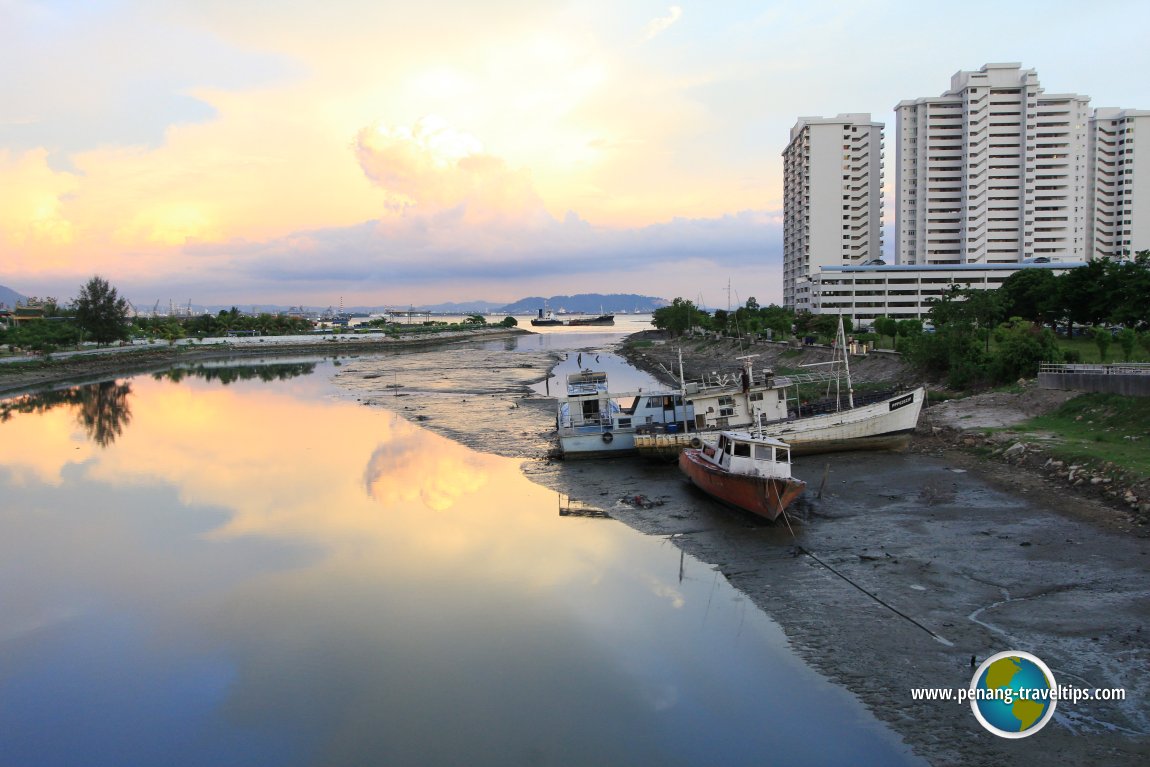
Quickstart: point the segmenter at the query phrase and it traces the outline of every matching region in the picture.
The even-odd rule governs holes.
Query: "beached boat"
[[[790,448],[782,441],[745,432],[720,431],[715,442],[705,438],[699,448],[687,448],[679,454],[679,467],[692,483],[709,495],[722,502],[774,521],[805,489],[805,482],[791,475]]]
[[[715,377],[708,381],[681,385],[685,402],[692,412],[692,418],[684,428],[672,433],[651,433],[635,438],[636,450],[647,456],[672,458],[700,435],[724,429],[751,430],[756,433],[785,440],[796,455],[859,449],[897,449],[905,446],[916,426],[925,398],[925,388],[897,389],[857,397],[853,392],[848,359],[845,354],[845,337],[840,323],[839,339],[831,365],[841,366],[841,370],[777,376],[767,369],[758,377],[751,365],[752,355],[740,358],[744,367],[740,375]],[[827,397],[812,404],[810,394],[818,387]]]
[[[585,369],[567,376],[566,396],[559,398],[557,404],[557,430],[560,451],[564,457],[593,457],[635,452],[635,435],[657,431],[664,434],[674,434],[684,427],[693,414],[685,405],[681,393],[676,391],[634,392],[609,392],[606,372]]]

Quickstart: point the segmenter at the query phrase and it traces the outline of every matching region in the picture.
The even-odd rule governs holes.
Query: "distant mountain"
[[[534,314],[545,306],[556,312],[596,314],[601,313],[620,313],[651,312],[671,303],[663,298],[633,294],[577,294],[553,296],[546,298],[536,296],[524,298],[498,309],[499,313],[516,314]]]
[[[463,314],[480,313],[484,314],[502,309],[503,304],[479,300],[461,302],[450,302],[426,306],[417,307],[436,313],[447,314]]]
[[[0,305],[4,305],[10,308],[14,308],[17,303],[22,303],[28,299],[24,296],[7,287],[0,285]]]

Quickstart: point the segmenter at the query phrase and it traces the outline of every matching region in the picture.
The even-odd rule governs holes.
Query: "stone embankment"
[[[1048,492],[1094,498],[1121,512],[1119,526],[1150,536],[1150,477],[1136,475],[1106,461],[1068,461],[1057,457],[1059,443],[1056,435],[1021,431],[1011,428],[1033,417],[1053,411],[1079,393],[1040,389],[1034,380],[1022,381],[1016,392],[990,392],[939,404],[924,411],[915,440],[915,449],[925,452],[942,449],[957,449],[968,453],[999,469],[1008,482],[1016,482],[1024,475],[1039,479]]]
[[[1031,435],[1023,435],[1009,431],[984,434],[949,430],[934,426],[933,437],[1002,465],[1040,477],[1053,492],[1063,493],[1067,491],[1096,498],[1111,507],[1122,511],[1133,524],[1143,528],[1150,523],[1150,478],[1133,475],[1108,461],[1082,462],[1073,463],[1053,457],[1049,442]],[[1150,535],[1146,530],[1142,534]]]

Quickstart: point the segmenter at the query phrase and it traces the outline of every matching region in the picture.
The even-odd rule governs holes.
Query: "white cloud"
[[[676,5],[669,8],[666,16],[656,18],[649,22],[644,31],[644,40],[648,41],[656,37],[664,32],[678,21],[682,15],[682,8]]]

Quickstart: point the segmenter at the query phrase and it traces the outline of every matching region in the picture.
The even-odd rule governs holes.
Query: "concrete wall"
[[[1063,373],[1039,372],[1038,381],[1041,388],[1073,391],[1107,393],[1129,396],[1150,396],[1150,375],[1086,373]]]

